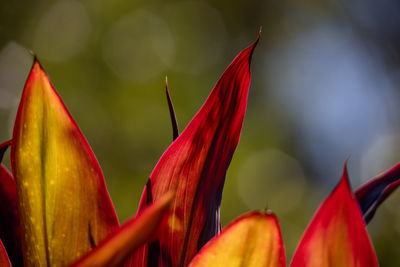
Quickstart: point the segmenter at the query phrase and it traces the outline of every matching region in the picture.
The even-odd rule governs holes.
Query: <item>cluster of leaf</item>
[[[241,216],[221,231],[219,211],[226,171],[239,140],[245,112],[250,81],[250,62],[258,40],[239,54],[220,78],[205,103],[180,136],[174,122],[174,140],[165,152],[152,172],[143,192],[137,215],[120,227],[115,211],[108,194],[101,169],[89,145],[53,87],[39,62],[35,59],[24,89],[15,122],[12,140],[0,145],[0,162],[7,148],[11,146],[11,157],[12,174],[1,164],[0,173],[0,266],[9,266],[159,266],[286,266],[284,247],[277,218],[269,211],[254,211]],[[377,208],[399,184],[400,164],[364,185],[353,194],[348,181],[346,168],[339,184],[319,208],[305,232],[290,266],[378,266],[377,260],[365,226],[373,216]],[[174,121],[173,104],[169,102],[172,117]]]

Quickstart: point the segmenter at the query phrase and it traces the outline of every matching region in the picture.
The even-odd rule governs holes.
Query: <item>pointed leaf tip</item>
[[[65,265],[91,250],[93,244],[97,244],[119,225],[116,215],[108,194],[101,169],[89,145],[59,96],[39,62],[35,59],[24,88],[15,123],[11,148],[11,160],[18,194],[19,212],[21,219],[25,265]]]
[[[222,232],[207,243],[194,258],[189,266],[192,267],[221,266],[238,267],[242,266],[253,267],[267,267],[271,266],[278,267],[282,267],[286,266],[284,246],[278,221],[275,215],[271,213],[259,212],[251,212],[241,216],[228,225]]]
[[[364,219],[367,224],[374,216],[376,211],[386,198],[400,186],[400,163],[380,175],[372,179],[365,184],[360,187],[355,193],[357,199],[361,209],[364,215]]]
[[[290,266],[295,267],[324,266],[328,263],[332,266],[378,266],[376,256],[370,240],[358,205],[351,191],[348,179],[346,167],[345,167],[342,179],[327,199],[322,204],[318,209],[302,237],[294,256]]]
[[[177,121],[175,113],[174,108],[170,95],[168,87],[168,80],[166,75],[165,79],[166,83],[166,95],[169,109],[171,122],[173,131],[173,142],[179,135],[179,130]]]

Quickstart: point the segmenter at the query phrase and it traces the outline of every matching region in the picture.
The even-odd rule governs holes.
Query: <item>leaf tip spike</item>
[[[166,95],[169,109],[171,122],[172,126],[173,134],[173,142],[179,135],[179,130],[177,121],[175,113],[173,104],[170,95],[168,87],[168,79],[166,75],[165,80],[166,86],[165,84],[166,91]]]

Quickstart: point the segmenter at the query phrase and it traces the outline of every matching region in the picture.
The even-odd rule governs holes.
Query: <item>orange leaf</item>
[[[220,235],[215,237],[205,245],[191,262],[190,267],[216,266],[225,267],[238,267],[242,266],[253,267],[286,266],[284,247],[278,221],[275,215],[262,212],[250,212],[238,218],[227,226]]]
[[[89,145],[50,82],[39,62],[35,59],[34,63],[25,86],[15,122],[11,152],[12,165],[18,193],[19,212],[21,217],[22,233],[22,243],[24,254],[24,262],[26,266],[67,265],[88,252],[114,230],[119,226],[118,221],[107,191],[101,169]]]
[[[160,224],[162,219],[168,210],[173,197],[173,193],[169,193],[155,203],[148,207],[134,218],[125,223],[119,230],[112,234],[98,246],[72,266],[79,267],[88,266],[120,266],[134,250],[151,240]]]
[[[342,178],[338,185],[328,198],[322,204],[314,216],[304,234],[299,244],[292,261],[291,266],[295,267],[330,266],[344,266],[348,267],[357,266],[378,266],[375,253],[370,241],[362,215],[356,199],[351,191],[348,179],[346,166]]]

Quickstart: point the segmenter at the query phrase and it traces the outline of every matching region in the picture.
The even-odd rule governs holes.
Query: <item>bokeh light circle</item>
[[[105,61],[118,76],[124,79],[139,82],[144,82],[160,74],[165,68],[165,62],[169,61],[174,48],[174,44],[167,24],[156,14],[144,9],[139,9],[132,13],[121,18],[113,24],[104,37],[103,44],[103,57]]]
[[[91,33],[91,25],[87,11],[81,3],[73,0],[69,1],[64,0],[55,3],[41,18],[36,28],[33,40],[33,51],[41,58],[57,62],[67,60],[85,49]]]

